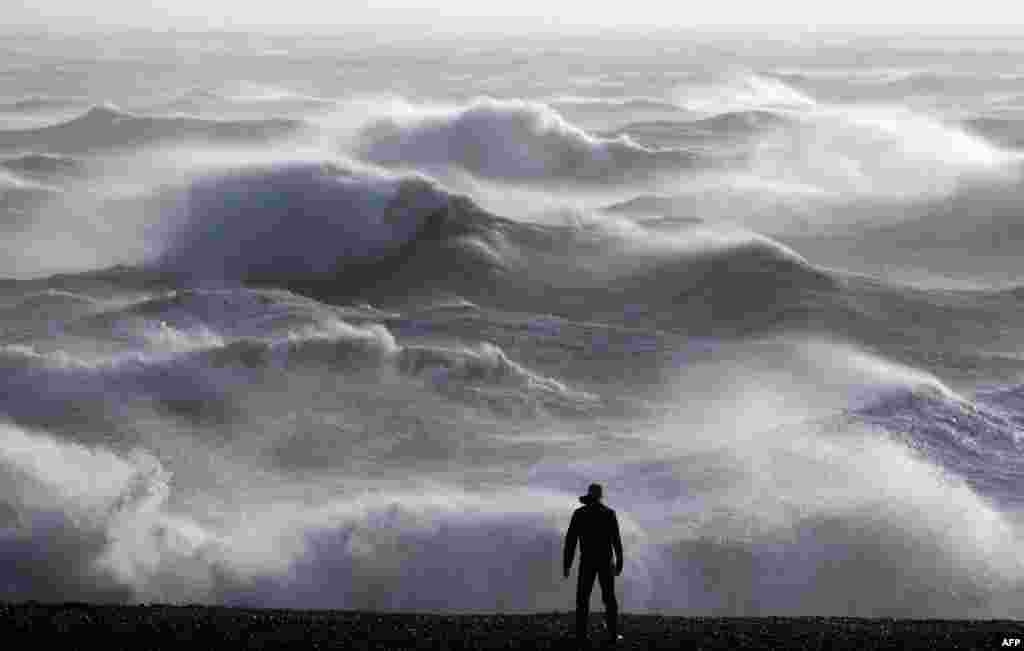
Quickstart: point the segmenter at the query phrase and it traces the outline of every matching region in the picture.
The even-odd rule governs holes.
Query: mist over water
[[[511,50],[498,42],[467,51],[438,44],[360,48],[336,39],[164,34],[141,40],[128,34],[101,55],[85,41],[11,35],[0,108],[0,598],[402,610],[531,612],[572,609],[574,585],[559,574],[562,538],[579,494],[596,480],[619,515],[627,563],[618,587],[624,611],[685,614],[1024,617],[1023,306],[1020,276],[1024,107],[1020,53],[987,45],[886,49],[858,41],[754,44],[572,41]]]

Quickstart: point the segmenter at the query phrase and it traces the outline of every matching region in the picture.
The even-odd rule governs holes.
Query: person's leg
[[[576,633],[578,639],[583,640],[587,638],[587,623],[589,612],[589,602],[597,569],[593,565],[581,562],[578,571],[578,579],[576,601]]]
[[[610,640],[616,641],[618,633],[618,605],[614,590],[614,572],[610,563],[602,566],[598,569],[597,574],[601,589],[603,602],[605,607],[605,617]]]

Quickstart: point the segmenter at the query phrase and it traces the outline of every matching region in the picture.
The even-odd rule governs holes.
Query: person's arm
[[[578,519],[575,512],[571,519],[569,527],[565,538],[563,560],[563,573],[566,578],[569,576],[575,553],[578,535]]]
[[[618,523],[617,516],[613,510],[612,515],[612,543],[616,557],[616,575],[621,574],[624,562],[623,550]]]

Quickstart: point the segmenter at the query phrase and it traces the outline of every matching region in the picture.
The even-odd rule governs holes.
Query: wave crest
[[[396,251],[417,237],[430,216],[446,209],[450,197],[444,191],[422,178],[394,176],[370,171],[355,171],[328,164],[299,163],[269,167],[259,167],[202,180],[190,186],[174,201],[163,226],[164,249],[157,262],[158,267],[195,276],[242,279],[280,279],[339,272],[354,263],[370,261]]]
[[[376,121],[363,128],[356,138],[356,152],[361,158],[389,166],[457,166],[482,177],[510,181],[544,181],[555,179],[594,182],[642,178],[660,170],[676,169],[692,164],[696,156],[681,150],[664,150],[645,148],[626,137],[604,138],[591,135],[567,121],[548,105],[526,101],[483,98],[463,107],[433,115],[420,115],[410,119],[392,117]]]
[[[110,105],[93,106],[83,114],[68,121],[35,129],[0,131],[0,148],[44,150],[64,154],[70,154],[109,150],[121,150],[159,143],[192,139],[229,143],[246,142],[268,142],[292,135],[305,126],[302,121],[276,118],[226,121],[183,117],[153,117],[129,113]]]

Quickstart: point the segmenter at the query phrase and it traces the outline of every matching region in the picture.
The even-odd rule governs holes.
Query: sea
[[[386,29],[309,34],[135,30],[83,33],[5,30],[0,48],[0,599],[458,613],[571,611],[576,579],[561,576],[562,546],[570,516],[590,483],[600,483],[621,527],[626,565],[615,585],[622,612],[682,615],[1022,618],[1024,606],[1024,40],[990,35],[920,34],[909,29],[884,33],[682,32],[394,37]]]

